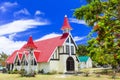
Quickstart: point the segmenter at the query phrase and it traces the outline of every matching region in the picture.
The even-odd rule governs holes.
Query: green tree
[[[5,67],[5,60],[7,59],[8,55],[3,52],[0,54],[0,64]]]
[[[93,29],[92,33],[96,32],[98,34],[96,38],[91,37],[91,38],[88,42],[88,46],[89,54],[92,58],[92,59],[101,64],[111,64],[115,66],[117,65],[120,60],[120,29],[120,0],[87,0],[88,2],[88,4],[86,5],[76,9],[74,13],[74,16],[78,19],[84,19],[88,25],[93,27]]]
[[[87,47],[88,46],[82,45],[78,45],[78,50],[77,48],[76,52],[78,56],[83,56],[88,54]]]

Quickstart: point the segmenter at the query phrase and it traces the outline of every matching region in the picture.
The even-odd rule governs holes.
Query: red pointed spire
[[[61,29],[62,30],[69,29],[67,30],[72,30],[72,28],[69,23],[68,20],[67,15],[65,15],[63,25]]]
[[[37,48],[34,43],[31,35],[28,40],[26,46],[25,44],[25,48],[32,49],[36,49]]]

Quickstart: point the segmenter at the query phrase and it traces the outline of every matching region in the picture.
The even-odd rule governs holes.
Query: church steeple
[[[37,48],[33,41],[32,36],[30,36],[27,42],[27,43],[24,47],[24,48],[35,49]]]
[[[65,15],[63,24],[61,30],[63,30],[63,33],[69,33],[70,31],[71,29],[72,31],[72,28],[69,23],[67,16],[68,15]]]

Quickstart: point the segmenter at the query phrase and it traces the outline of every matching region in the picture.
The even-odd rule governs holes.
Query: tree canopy
[[[78,45],[78,49],[76,51],[77,55],[80,56],[84,56],[88,54],[87,47],[86,45]]]
[[[3,52],[1,53],[0,54],[0,65],[5,66],[5,60],[7,59],[8,55]]]
[[[94,38],[92,37],[88,42],[88,46],[89,54],[92,58],[92,59],[101,64],[108,64],[117,65],[120,60],[120,29],[120,0],[87,0],[88,2],[88,4],[79,8],[76,9],[74,13],[74,16],[78,19],[84,19],[87,24],[93,27],[93,32],[97,33],[98,34],[96,38]]]

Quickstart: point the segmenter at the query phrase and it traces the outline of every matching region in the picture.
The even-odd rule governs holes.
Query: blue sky
[[[11,54],[14,50],[18,49],[24,44],[25,44],[31,34],[34,40],[36,40],[48,38],[56,36],[62,34],[62,31],[59,29],[62,27],[64,16],[67,15],[71,26],[72,26],[73,30],[71,32],[72,35],[77,44],[86,44],[87,36],[91,29],[89,26],[88,28],[86,24],[83,20],[79,20],[79,22],[73,15],[74,10],[77,8],[82,6],[86,4],[85,0],[3,0],[1,1],[0,2],[0,52],[2,52],[2,51],[8,54]]]

